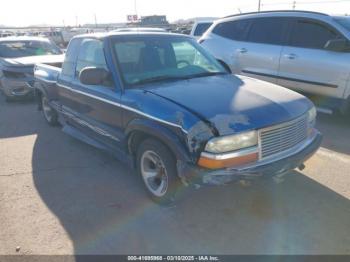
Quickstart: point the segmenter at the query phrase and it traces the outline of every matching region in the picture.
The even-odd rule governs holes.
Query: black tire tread
[[[151,150],[158,154],[161,158],[164,164],[167,171],[168,179],[168,189],[166,194],[161,198],[154,196],[147,188],[145,184],[144,187],[147,192],[150,196],[153,201],[160,204],[168,205],[176,200],[177,191],[180,190],[183,186],[177,174],[176,162],[176,158],[171,152],[164,144],[157,140],[153,138],[147,138],[139,145],[137,152],[137,170],[140,177],[143,183],[143,181],[141,173],[140,162],[142,154],[147,150]]]

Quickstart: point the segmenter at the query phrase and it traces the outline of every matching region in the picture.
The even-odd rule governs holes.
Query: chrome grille
[[[261,159],[263,159],[285,151],[292,148],[307,139],[307,117],[303,115],[303,117],[278,125],[263,129],[259,131],[260,135],[260,155]]]

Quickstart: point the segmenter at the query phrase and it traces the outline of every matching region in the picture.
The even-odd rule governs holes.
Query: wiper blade
[[[186,79],[185,77],[175,76],[166,75],[164,76],[158,76],[141,80],[133,84],[134,85],[140,85],[144,84],[157,82],[162,81],[171,81],[182,80]]]
[[[229,74],[225,72],[203,72],[205,73],[201,73],[188,76],[188,78],[194,78],[205,77],[209,76],[224,75]]]

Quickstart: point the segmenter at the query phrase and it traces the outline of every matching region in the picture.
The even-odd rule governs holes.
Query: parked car
[[[63,48],[67,47],[68,44],[72,37],[76,35],[76,33],[69,30],[62,30],[58,31],[49,31],[40,33],[39,37],[43,37],[47,38],[61,48]]]
[[[14,34],[15,33],[11,32],[5,31],[7,32],[0,32],[0,38],[3,38],[13,36]]]
[[[33,94],[34,75],[33,72],[34,64],[44,62],[53,65],[60,65],[63,60],[62,52],[59,48],[48,40],[43,38],[31,37],[9,37],[0,39],[0,89],[4,94],[7,101],[9,101],[29,96]]]
[[[210,27],[213,23],[214,19],[210,20],[203,20],[197,21],[194,23],[190,33],[190,35],[197,39],[199,39]]]
[[[317,95],[319,101],[323,101],[319,106],[334,110],[339,110],[343,113],[349,111],[350,103],[350,43],[350,17],[334,17],[320,13],[301,11],[271,11],[238,15],[217,20],[214,24],[200,40],[201,44],[234,73],[245,75],[264,80],[311,95]]]
[[[154,33],[132,33],[128,32],[78,36],[70,42],[62,68],[40,64],[35,67],[36,88],[39,105],[47,122],[52,126],[59,122],[63,125],[63,131],[94,146],[107,150],[136,168],[152,198],[159,202],[168,202],[176,196],[182,184],[202,183],[207,184],[223,184],[238,178],[283,174],[297,167],[302,168],[304,161],[313,155],[320,145],[321,135],[314,127],[316,111],[311,101],[303,96],[285,88],[243,76],[237,77],[227,72],[209,53],[199,46],[192,37],[176,34]],[[195,54],[185,59],[183,55],[185,48]]]

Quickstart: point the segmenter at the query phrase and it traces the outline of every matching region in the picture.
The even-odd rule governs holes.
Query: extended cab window
[[[84,40],[83,40],[81,45],[80,50],[77,61],[76,70],[76,76],[78,77],[81,70],[85,68],[86,67],[92,67],[103,68],[107,70],[108,70],[107,65],[105,59],[103,48],[103,42],[99,40],[93,39],[86,39]]]
[[[250,23],[250,20],[239,20],[237,21],[232,21],[220,23],[213,29],[213,33],[218,35],[232,40],[243,41],[248,28]]]
[[[76,65],[77,55],[78,54],[81,42],[81,39],[79,38],[75,38],[77,39],[72,39],[68,47],[67,52],[65,55],[65,59],[62,68],[62,75],[63,75],[69,78],[73,78],[74,76],[75,69]]]
[[[290,41],[289,45],[297,47],[317,49],[323,49],[325,45],[329,40],[336,39],[340,37],[338,33],[334,30],[322,24],[315,22],[311,20],[298,20],[295,25],[293,29],[290,37]]]
[[[254,19],[248,33],[247,40],[249,42],[262,43],[266,44],[281,45],[283,44],[283,40],[284,34],[288,21],[287,19],[278,17],[270,17],[268,18],[258,18]]]

